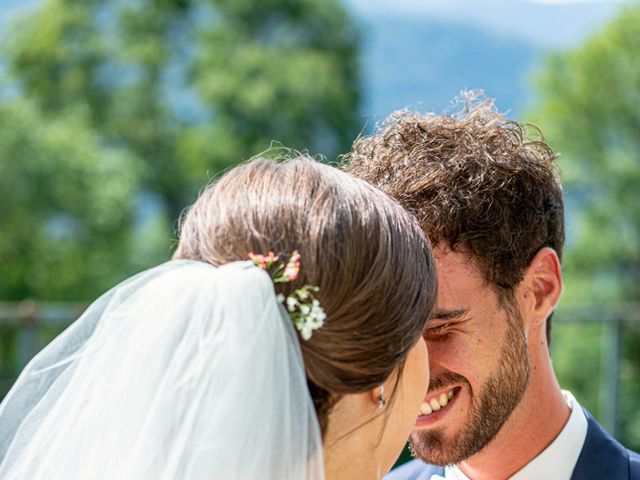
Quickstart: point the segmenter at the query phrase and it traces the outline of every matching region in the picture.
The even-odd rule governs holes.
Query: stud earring
[[[384,387],[382,384],[380,387],[380,397],[378,403],[378,405],[379,409],[385,408],[384,407],[386,403],[384,396]]]

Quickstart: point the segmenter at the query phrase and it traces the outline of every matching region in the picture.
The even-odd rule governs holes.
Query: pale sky
[[[564,4],[591,3],[620,3],[624,0],[524,0],[529,2],[550,5],[559,4],[557,5]]]

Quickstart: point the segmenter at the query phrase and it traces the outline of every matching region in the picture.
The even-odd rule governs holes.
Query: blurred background
[[[564,264],[565,292],[554,322],[552,353],[560,381],[624,445],[640,451],[640,93],[640,3],[633,1],[476,0],[79,0],[1,0],[0,5],[0,399],[28,360],[72,321],[92,299],[127,276],[168,259],[175,244],[176,221],[181,211],[195,200],[198,190],[219,172],[274,145],[283,145],[321,155],[330,162],[349,150],[352,139],[398,108],[443,112],[462,89],[484,89],[509,116],[537,124],[557,151],[566,191],[568,239]]]

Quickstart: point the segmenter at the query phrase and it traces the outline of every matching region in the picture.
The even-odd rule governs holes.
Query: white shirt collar
[[[530,462],[512,476],[509,480],[537,480],[547,478],[552,478],[556,480],[570,480],[572,474],[586,438],[587,430],[587,419],[580,405],[569,391],[562,390],[563,395],[571,410],[571,415],[560,433],[548,447]],[[437,475],[432,476],[432,480],[471,480],[455,465],[445,467],[445,478]]]

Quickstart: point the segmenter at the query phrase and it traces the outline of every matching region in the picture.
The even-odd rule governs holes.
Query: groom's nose
[[[429,362],[430,371],[432,377],[436,375],[443,370],[443,361],[446,361],[446,357],[445,357],[447,349],[442,341],[427,341],[427,345]]]

